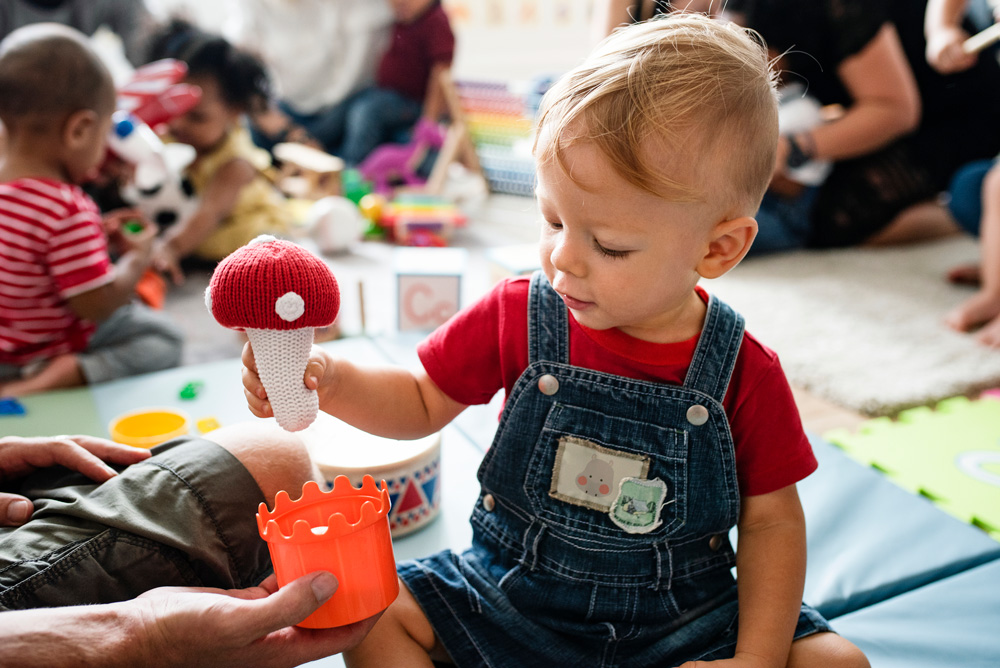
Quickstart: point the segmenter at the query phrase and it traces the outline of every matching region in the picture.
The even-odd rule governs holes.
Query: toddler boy
[[[78,186],[93,177],[104,158],[116,91],[110,73],[77,30],[53,24],[35,24],[12,32],[0,45],[0,119],[6,131],[6,148],[0,166],[0,395],[16,396],[50,389],[97,382],[178,365],[180,358],[182,334],[161,315],[132,302],[135,285],[149,264],[155,228],[143,222],[141,231],[123,232],[121,215],[102,220],[96,205]],[[111,262],[105,229],[122,251],[116,263]]]
[[[431,660],[452,660],[457,666],[696,666],[719,659],[725,666],[865,668],[866,657],[802,600],[806,560],[804,521],[795,485],[817,466],[776,355],[746,333],[741,316],[698,286],[699,279],[723,276],[745,256],[757,231],[753,217],[773,171],[778,136],[776,94],[766,52],[744,29],[696,15],[676,15],[618,30],[544,96],[536,134],[537,200],[541,214],[540,273],[506,281],[437,330],[418,349],[422,370],[365,370],[316,347],[305,374],[305,385],[318,388],[321,408],[360,428],[394,438],[413,438],[439,430],[470,404],[486,403],[502,388],[507,398],[495,438],[478,471],[481,494],[472,512],[473,546],[462,553],[444,552],[399,564],[400,595],[347,660],[348,666],[431,666]],[[247,349],[244,384],[252,412],[266,417],[270,411]],[[739,528],[738,552],[727,538],[733,525]]]

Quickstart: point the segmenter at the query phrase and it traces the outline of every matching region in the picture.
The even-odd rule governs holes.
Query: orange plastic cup
[[[371,476],[365,475],[360,488],[354,488],[346,476],[337,476],[332,490],[324,492],[314,480],[304,484],[301,497],[293,502],[285,490],[276,494],[274,511],[268,511],[265,504],[260,504],[257,519],[260,535],[267,542],[279,586],[283,586],[304,575],[320,570],[332,572],[339,580],[339,587],[332,597],[298,626],[308,628],[328,628],[341,626],[365,619],[385,609],[397,597],[399,589],[388,521],[389,497],[384,480],[379,490]]]

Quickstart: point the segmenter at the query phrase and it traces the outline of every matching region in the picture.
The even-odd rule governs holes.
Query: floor
[[[364,241],[356,244],[347,253],[324,256],[333,269],[341,288],[342,302],[338,323],[344,336],[377,335],[391,333],[396,327],[393,261],[395,246],[389,243]],[[506,246],[514,247],[533,242],[537,237],[535,203],[529,198],[492,194],[484,202],[465,208],[470,220],[466,226],[455,231],[451,245],[468,250],[462,293],[463,303],[468,303],[485,292],[501,272],[489,257],[489,250]],[[187,341],[183,364],[194,364],[239,356],[244,342],[237,332],[225,330],[217,324],[205,308],[203,295],[209,279],[207,270],[189,273],[184,285],[171,287],[165,308],[186,333]],[[833,428],[852,429],[867,418],[830,403],[798,388],[793,388],[806,429],[819,435]],[[309,238],[300,238],[300,242],[317,251]]]

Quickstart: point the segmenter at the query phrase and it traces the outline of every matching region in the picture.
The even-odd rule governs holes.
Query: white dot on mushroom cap
[[[303,298],[295,292],[290,291],[278,298],[275,303],[275,311],[279,317],[286,321],[291,322],[297,319],[303,315],[305,308],[305,304]]]
[[[276,237],[267,234],[263,234],[256,237],[250,241],[247,245],[251,245],[276,241]]]

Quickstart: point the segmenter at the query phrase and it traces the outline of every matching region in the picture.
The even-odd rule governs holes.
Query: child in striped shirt
[[[178,365],[182,341],[180,333],[164,316],[132,302],[135,284],[149,265],[156,228],[142,220],[139,231],[125,232],[121,215],[103,220],[95,204],[78,186],[93,176],[105,156],[105,144],[115,104],[115,87],[107,69],[76,30],[53,24],[36,24],[15,31],[0,43],[0,118],[6,133],[6,149],[0,161],[0,396],[16,396],[57,388],[92,383]],[[121,250],[118,260],[112,264],[108,249],[109,240]]]

